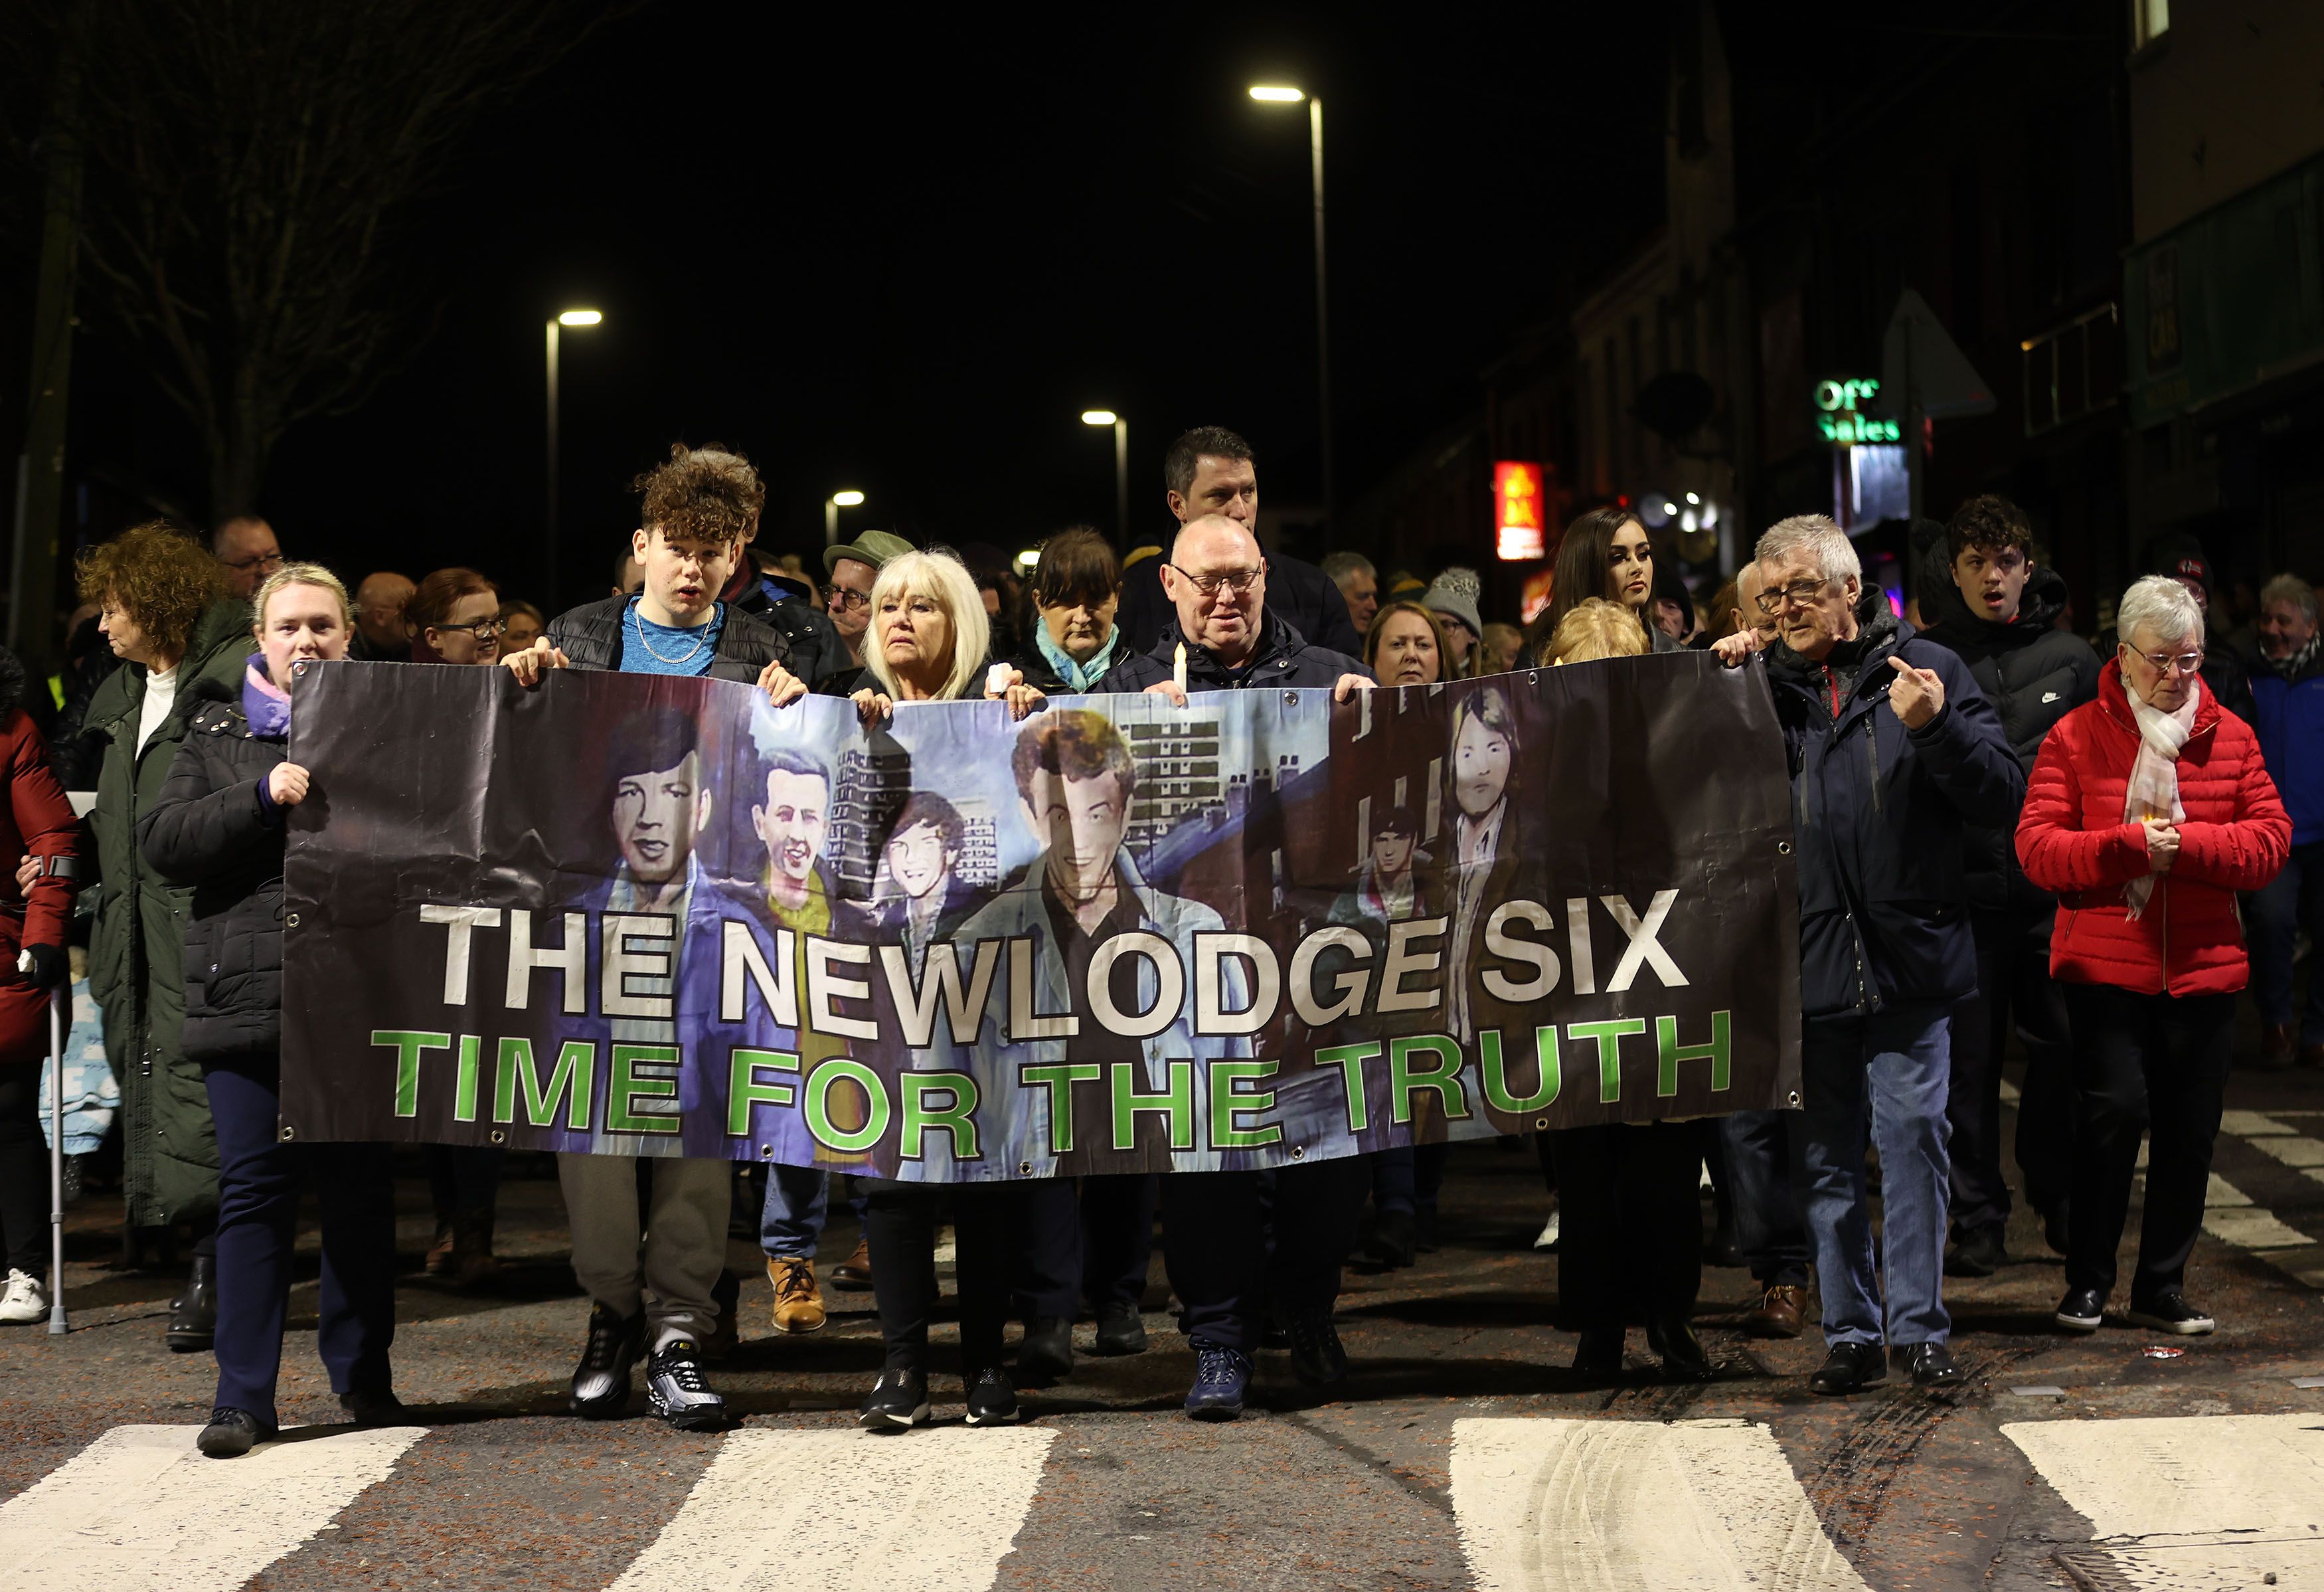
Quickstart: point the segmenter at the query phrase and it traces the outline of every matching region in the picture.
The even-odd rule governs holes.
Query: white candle
[[[1180,691],[1185,693],[1187,684],[1187,650],[1183,641],[1176,645],[1173,678]]]

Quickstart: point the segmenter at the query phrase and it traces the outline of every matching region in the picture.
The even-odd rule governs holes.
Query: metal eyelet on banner
[[[1801,1096],[1798,1091],[1794,1090],[1789,1092],[1787,1096],[1788,1104],[1793,1107],[1798,1107],[1801,1104]]]
[[[1298,693],[1295,690],[1286,690],[1284,694],[1284,699],[1286,705],[1291,706],[1296,706],[1298,700]]]
[[[295,928],[299,926],[300,919],[296,912],[286,915],[285,921],[287,927]]]
[[[309,667],[309,661],[300,661],[293,664],[293,673],[294,679],[302,678]]]
[[[1527,671],[1526,682],[1529,687],[1538,685],[1538,671]]]
[[[1305,1145],[1294,1145],[1289,1152],[1290,1158],[1294,1161],[1303,1161],[1305,1156]]]
[[[1777,844],[1777,849],[1779,856],[1791,856],[1793,849],[1791,842],[1784,841]]]
[[[1030,1162],[1019,1162],[1018,1171],[1019,1176],[1029,1177],[1033,1170]]]
[[[759,1151],[762,1158],[770,1160],[773,1152],[771,1144],[762,1144],[759,1146]]]
[[[283,1125],[279,1131],[280,1142],[290,1143],[295,1138],[295,1129],[288,1125]]]
[[[507,1139],[504,1132],[496,1129],[489,1132],[488,1138],[493,1144],[503,1144]]]
[[[1545,1116],[1536,1119],[1535,1125],[1536,1131],[1547,1131],[1550,1126],[1549,1119]]]

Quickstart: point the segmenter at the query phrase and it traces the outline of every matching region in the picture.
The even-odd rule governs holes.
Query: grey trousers
[[[713,1294],[723,1268],[732,1195],[733,1168],[728,1161],[559,1152],[558,1171],[571,1233],[572,1263],[577,1281],[594,1301],[627,1319],[645,1310],[650,1319],[649,1347],[655,1351],[681,1337],[702,1343],[713,1330],[719,1310]],[[639,1170],[641,1159],[650,1178],[650,1199],[643,1234],[640,1227]]]

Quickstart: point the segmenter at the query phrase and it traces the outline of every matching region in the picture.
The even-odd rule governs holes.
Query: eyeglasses
[[[429,627],[440,631],[464,631],[471,633],[475,640],[481,643],[497,640],[505,632],[506,625],[496,618],[462,625],[439,624]]]
[[[222,560],[226,568],[240,572],[261,570],[271,573],[280,569],[285,561],[282,554],[277,552],[255,555],[236,560]]]
[[[870,600],[869,593],[835,585],[826,588],[827,605],[842,609],[850,610],[868,607]]]
[[[1193,587],[1198,595],[1205,600],[1214,597],[1222,587],[1236,596],[1248,595],[1264,573],[1264,566],[1244,570],[1228,571],[1212,575],[1195,575],[1167,561],[1162,567],[1170,569]]]
[[[1759,593],[1754,600],[1761,615],[1773,616],[1791,603],[1804,606],[1812,603],[1823,593],[1829,583],[1819,579],[1801,579],[1776,590]]]
[[[2198,673],[2206,655],[2202,649],[2174,654],[2149,654],[2142,652],[2138,654],[2160,674],[2168,675],[2175,671],[2182,674],[2192,675]]]

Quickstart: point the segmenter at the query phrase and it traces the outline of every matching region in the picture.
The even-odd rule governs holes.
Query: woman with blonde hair
[[[1629,610],[1605,599],[1591,597],[1571,607],[1543,642],[1538,661],[1554,665],[1645,654],[1649,649],[1648,634]]]
[[[256,647],[237,681],[204,678],[189,704],[185,734],[160,798],[137,826],[141,854],[156,875],[194,893],[186,930],[185,1052],[200,1067],[220,1152],[216,1356],[218,1373],[213,1412],[197,1443],[209,1458],[235,1458],[272,1437],[301,1184],[312,1181],[320,1206],[322,1263],[317,1344],[343,1411],[357,1425],[387,1424],[403,1414],[392,1386],[388,1352],[393,1333],[394,1225],[392,1162],[383,1143],[285,1143],[279,1132],[286,836],[292,811],[315,791],[311,771],[286,759],[291,700],[309,666],[343,658],[355,627],[345,587],[320,565],[289,562],[265,579],[254,601]]]

